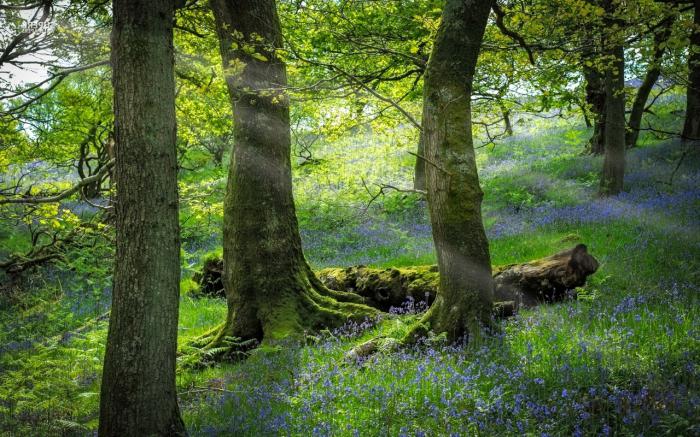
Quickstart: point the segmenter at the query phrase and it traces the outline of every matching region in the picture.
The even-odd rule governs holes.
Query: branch
[[[427,196],[427,191],[423,190],[415,189],[409,189],[397,187],[389,184],[375,184],[379,189],[377,193],[373,195],[365,180],[363,176],[361,179],[363,186],[367,192],[370,196],[370,200],[365,207],[365,211],[367,211],[373,202],[380,196],[385,195],[387,190],[392,190],[403,193],[417,194],[423,196]]]
[[[49,87],[43,90],[38,94],[18,105],[5,111],[0,111],[0,116],[5,116],[15,114],[23,110],[33,103],[39,100],[48,94],[53,90],[69,75],[73,73],[80,72],[101,66],[109,65],[110,60],[104,60],[82,66],[76,66],[59,70],[46,79],[23,90],[10,95],[0,96],[0,100],[4,100],[19,97],[38,88],[47,83],[53,81]]]
[[[421,159],[430,164],[444,173],[451,176],[452,174],[448,171],[436,163],[430,160],[424,156],[410,151],[408,151],[408,153],[418,158],[419,159]]]
[[[79,191],[82,187],[101,180],[104,175],[113,167],[116,160],[112,159],[95,174],[82,180],[74,186],[69,189],[51,196],[41,197],[24,197],[18,198],[0,199],[0,205],[9,204],[31,204],[54,203],[62,200],[70,196]]]
[[[505,26],[504,21],[505,13],[497,3],[493,2],[492,8],[496,16],[496,24],[499,29],[505,35],[509,37],[519,44],[526,52],[529,60],[532,65],[535,65],[535,61],[532,49],[521,35],[516,32],[509,29]]]
[[[344,70],[334,65],[308,59],[303,57],[294,47],[288,39],[286,44],[290,47],[290,51],[301,61],[312,65],[321,66],[336,72],[340,75],[345,77],[368,92],[377,99],[389,104],[399,111],[410,123],[420,131],[422,131],[422,127],[416,119],[395,101],[378,93],[377,91],[367,85],[360,79]]]

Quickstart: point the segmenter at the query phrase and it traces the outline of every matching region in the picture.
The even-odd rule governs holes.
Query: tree
[[[682,138],[686,141],[700,142],[700,0],[694,0],[694,14],[693,27],[690,38],[690,43],[688,53],[688,77],[685,121],[682,133]]]
[[[285,91],[287,84],[286,67],[279,54],[282,43],[282,34],[274,0],[213,0],[209,3],[214,13],[222,58],[233,111],[235,144],[232,149],[226,198],[224,204],[224,269],[223,280],[227,295],[228,315],[224,325],[205,337],[210,347],[219,346],[232,337],[242,340],[275,341],[290,337],[300,337],[307,330],[341,324],[351,317],[362,317],[374,314],[375,310],[357,303],[362,300],[358,295],[328,290],[312,272],[303,255],[293,199],[290,155],[291,149],[289,101]]]
[[[615,0],[605,0],[603,4],[606,14],[604,21],[611,30],[604,36],[604,46],[606,58],[609,62],[604,71],[605,95],[604,160],[599,193],[604,196],[618,194],[623,188],[625,165],[625,131],[626,133],[624,82],[624,51],[621,30],[615,16],[619,6]]]
[[[453,341],[465,336],[478,336],[483,326],[489,324],[492,316],[493,284],[488,243],[483,226],[481,211],[482,192],[479,183],[472,137],[471,106],[472,84],[478,57],[492,3],[492,0],[447,0],[443,12],[442,19],[428,64],[424,84],[423,137],[426,157],[427,195],[440,276],[439,292],[435,302],[421,320],[421,324],[409,336],[420,334],[426,327],[437,333],[446,333],[449,340]]]
[[[173,68],[173,25],[175,5],[174,0],[115,0],[113,7],[112,55],[116,153],[115,181],[117,188],[116,221],[116,255],[113,284],[113,298],[102,380],[99,434],[105,436],[147,435],[185,435],[186,431],[179,412],[175,382],[180,269],[176,148],[175,92]]]
[[[589,28],[586,33],[588,41],[588,45],[582,52],[584,60],[583,74],[586,83],[585,85],[586,103],[588,104],[593,115],[593,133],[588,143],[588,150],[591,154],[598,155],[603,155],[605,148],[605,139],[606,97],[604,79],[604,74],[600,71],[596,61],[601,56],[596,51],[596,42]],[[587,61],[588,65],[584,62]]]
[[[661,73],[661,64],[666,48],[667,44],[672,32],[672,27],[676,19],[675,10],[662,20],[659,27],[654,32],[652,54],[651,58],[648,62],[647,70],[633,102],[628,122],[628,130],[626,136],[626,144],[628,148],[635,147],[638,139],[641,125],[642,116],[646,108],[646,103],[653,87],[656,83]]]

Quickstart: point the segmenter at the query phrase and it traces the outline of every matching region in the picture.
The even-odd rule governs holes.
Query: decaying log
[[[494,271],[495,291],[495,300],[514,300],[517,306],[531,307],[543,303],[548,303],[560,301],[570,297],[575,297],[575,288],[585,285],[587,277],[594,273],[599,267],[597,260],[587,252],[587,246],[580,244],[575,247],[548,257],[521,264],[513,264],[499,268]]]
[[[495,301],[501,303],[497,308],[500,316],[508,316],[514,308],[535,306],[541,303],[557,302],[575,296],[575,288],[584,285],[588,276],[594,273],[598,267],[596,259],[588,253],[585,245],[580,244],[575,247],[548,257],[524,263],[494,268]],[[384,311],[400,307],[409,301],[427,308],[434,301],[438,287],[439,275],[437,265],[381,269],[370,268],[363,266],[356,266],[345,268],[326,268],[316,272],[319,279],[330,289],[355,293],[363,297],[366,304]],[[206,261],[203,270],[193,279],[200,284],[200,292],[204,295],[225,297],[221,280],[222,260],[211,259]],[[515,304],[505,304],[511,301]]]
[[[392,307],[398,308],[410,300],[426,308],[434,302],[439,280],[439,273],[436,265],[428,266],[418,266],[402,268],[376,269],[360,265],[344,268],[329,268],[318,271],[316,276],[329,288],[358,294],[365,299],[365,303],[383,311],[389,311]]]

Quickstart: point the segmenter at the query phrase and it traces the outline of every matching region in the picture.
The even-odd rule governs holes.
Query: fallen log
[[[575,288],[584,285],[587,278],[597,270],[598,264],[595,258],[588,253],[585,245],[580,244],[573,248],[560,252],[548,257],[523,263],[494,268],[495,301],[503,303],[512,301],[513,305],[500,305],[497,310],[506,316],[519,307],[531,307],[543,303],[551,303],[575,297]],[[439,273],[436,265],[380,269],[361,266],[322,269],[316,272],[319,279],[330,289],[355,293],[363,297],[366,304],[384,311],[405,306],[408,301],[411,306],[428,308],[435,299],[439,282]],[[221,279],[223,264],[220,259],[210,259],[205,262],[202,272],[196,275],[194,280],[200,284],[200,292],[205,295],[221,297],[225,296]]]
[[[513,264],[499,268],[494,271],[495,293],[495,300],[512,300],[516,302],[516,306],[532,307],[542,303],[550,303],[576,297],[575,289],[584,285],[588,277],[597,271],[599,264],[595,258],[587,252],[587,248],[584,244],[580,244],[571,249],[563,251],[548,257],[520,264]]]

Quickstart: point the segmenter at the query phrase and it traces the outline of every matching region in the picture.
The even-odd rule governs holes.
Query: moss
[[[189,278],[185,278],[180,281],[180,292],[181,296],[192,295],[198,295],[200,292],[200,287],[198,282],[193,279]]]
[[[439,281],[439,274],[437,266],[420,266],[400,268],[378,269],[373,269],[363,266],[323,269],[318,272],[318,277],[327,287],[357,294],[364,297],[366,304],[387,312],[391,307],[399,307],[410,298],[417,302],[424,302],[428,305],[432,304],[436,294]]]

